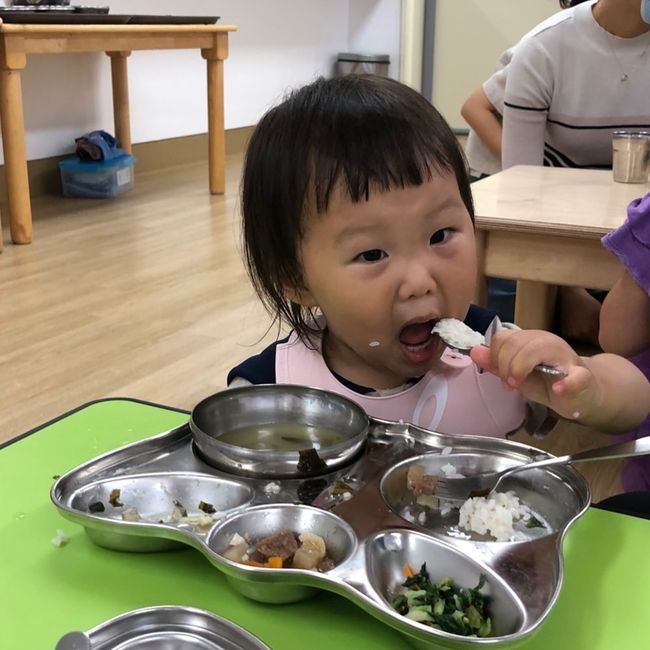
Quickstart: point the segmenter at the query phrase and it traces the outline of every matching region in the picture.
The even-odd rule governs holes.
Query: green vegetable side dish
[[[431,582],[425,562],[418,573],[407,578],[401,586],[407,590],[393,599],[392,604],[395,610],[409,619],[446,632],[468,637],[488,637],[492,629],[491,619],[488,613],[487,598],[479,592],[488,580],[482,573],[476,588],[468,589],[456,586],[452,578],[444,577],[436,583]]]

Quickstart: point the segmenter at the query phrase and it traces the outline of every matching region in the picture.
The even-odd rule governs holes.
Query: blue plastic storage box
[[[133,170],[135,160],[133,156],[126,154],[107,161],[95,162],[82,162],[76,157],[61,160],[58,164],[62,183],[63,195],[69,197],[109,198],[117,196],[131,189],[134,181]]]

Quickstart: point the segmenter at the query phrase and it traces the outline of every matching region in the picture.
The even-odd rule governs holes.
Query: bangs
[[[372,192],[384,192],[394,189],[420,185],[431,180],[435,172],[452,171],[452,163],[441,158],[441,151],[436,146],[435,154],[424,140],[398,138],[397,131],[367,134],[356,131],[358,142],[324,142],[317,152],[313,151],[309,166],[313,175],[312,182],[314,206],[317,214],[327,212],[332,193],[337,189],[353,202],[368,200]]]
[[[458,175],[465,172],[465,162],[454,135],[434,107],[419,94],[388,79],[375,78],[372,84],[362,77],[352,76],[339,80],[335,87],[336,98],[330,96],[326,89],[318,95],[318,106],[311,106],[305,116],[309,122],[298,127],[297,133],[306,138],[307,150],[306,170],[312,177],[306,180],[306,187],[310,187],[316,213],[326,213],[333,190],[340,189],[353,202],[367,200],[372,191],[384,192],[392,189],[420,185],[430,180],[435,173],[452,172]]]

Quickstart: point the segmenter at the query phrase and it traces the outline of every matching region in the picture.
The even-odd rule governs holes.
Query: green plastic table
[[[116,615],[135,609],[157,605],[193,606],[211,611],[242,625],[275,650],[359,648],[365,650],[409,647],[406,639],[341,596],[323,592],[311,600],[289,605],[265,605],[248,600],[229,587],[222,574],[194,549],[162,553],[141,554],[121,553],[100,548],[91,543],[81,527],[61,518],[48,497],[54,478],[89,459],[117,447],[178,426],[188,419],[188,414],[174,409],[125,399],[113,399],[87,404],[0,448],[0,647],[9,649],[52,650],[60,637],[70,630],[88,630]],[[525,649],[622,650],[648,647],[646,627],[650,610],[650,521],[591,508],[570,530],[564,543],[565,577],[559,601],[542,628],[520,646]],[[59,527],[71,538],[68,544],[59,548],[50,543]]]

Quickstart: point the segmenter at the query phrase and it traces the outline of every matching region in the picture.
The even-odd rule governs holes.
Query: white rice
[[[440,468],[443,473],[446,477],[451,478],[464,478],[464,475],[457,472],[456,467],[450,463],[447,463]]]
[[[69,538],[62,529],[57,529],[55,537],[50,541],[54,546],[61,547],[65,546],[70,540]]]
[[[522,505],[513,491],[502,493],[493,493],[485,497],[471,497],[461,507],[459,513],[459,528],[474,532],[483,535],[489,534],[498,541],[509,541],[516,537],[513,527],[514,522],[529,515],[530,511],[526,506]]]
[[[270,496],[278,494],[281,490],[281,484],[274,482],[270,482],[265,485],[263,489],[266,495]]]
[[[485,343],[485,339],[483,335],[473,330],[463,322],[459,320],[451,318],[446,318],[438,321],[433,328],[432,332],[437,334],[451,347],[462,349],[469,349],[477,345],[481,345]]]

